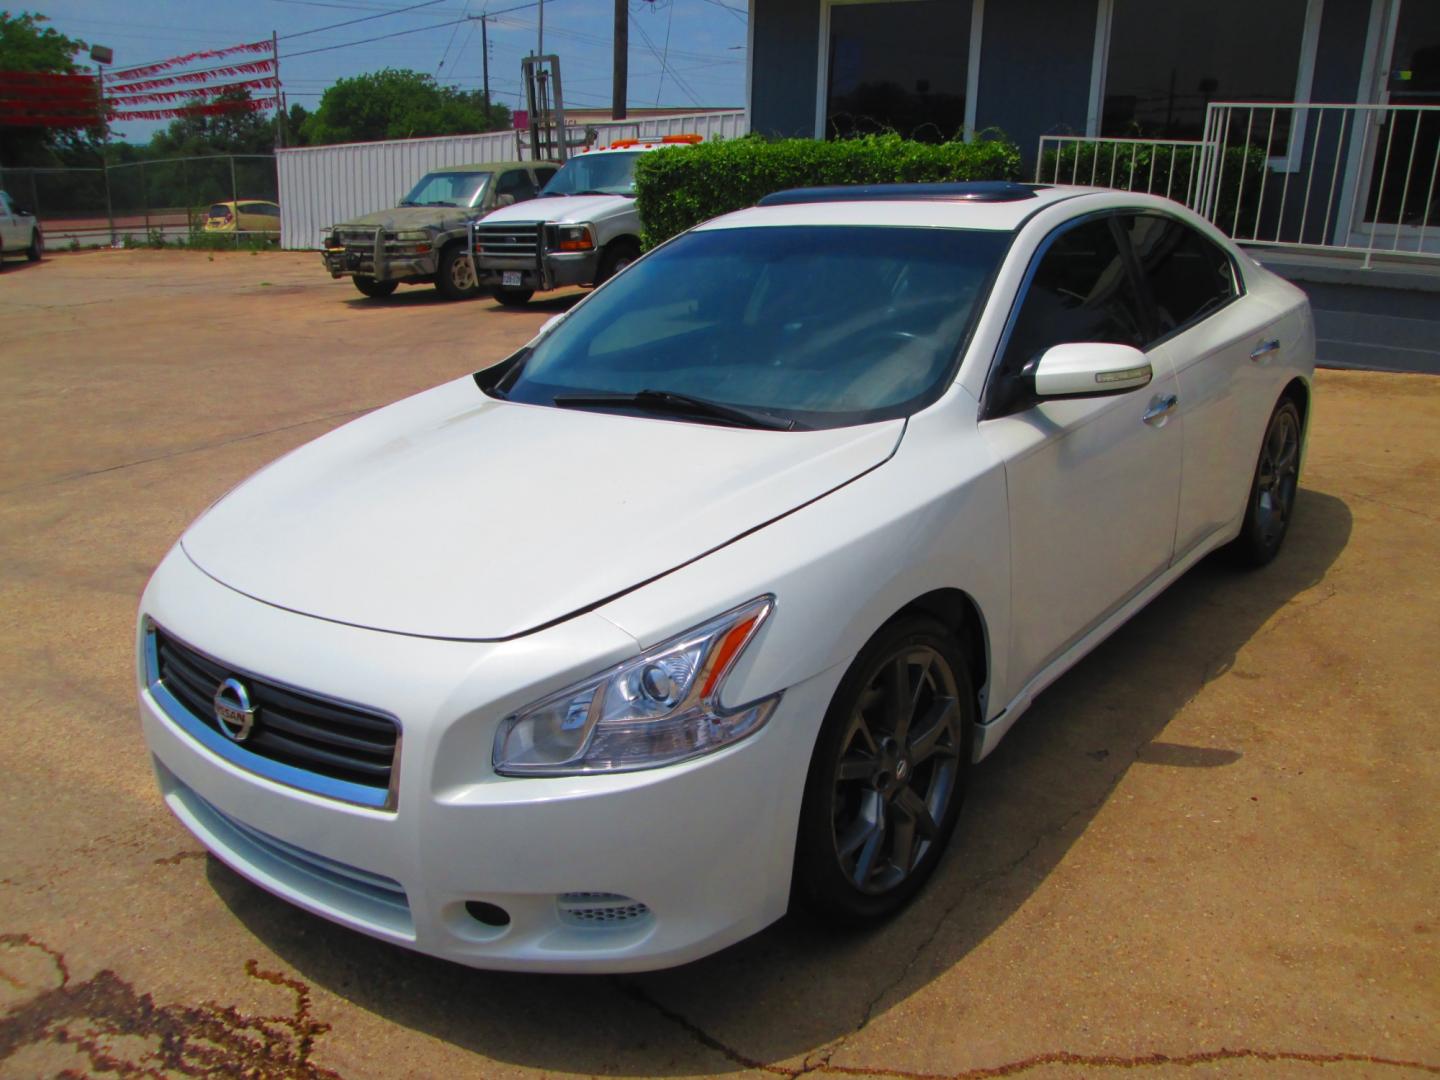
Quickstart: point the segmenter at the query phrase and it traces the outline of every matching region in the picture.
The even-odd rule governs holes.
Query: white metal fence
[[[444,166],[510,160],[521,156],[514,131],[482,134],[350,144],[280,150],[276,154],[283,244],[288,249],[317,249],[323,230],[347,218],[394,206],[424,173]],[[747,130],[744,110],[735,110],[591,124],[601,145],[620,138],[658,138],[668,134],[698,133],[706,139],[742,137]],[[571,136],[583,139],[588,128],[580,126],[569,128]]]
[[[1042,136],[1035,179],[1040,182],[1089,184],[1165,195],[1196,209],[1241,243],[1357,253],[1368,267],[1375,256],[1440,258],[1440,105],[1386,104],[1210,103],[1202,140],[1190,141]]]

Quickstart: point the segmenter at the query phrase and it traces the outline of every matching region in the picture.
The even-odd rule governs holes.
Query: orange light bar
[[[726,673],[733,660],[748,640],[762,614],[758,613],[738,624],[728,632],[722,640],[700,693],[702,699],[708,697]]]
[[[697,144],[703,142],[703,136],[693,133],[691,134],[685,134],[667,135],[662,138],[661,142],[667,144]]]

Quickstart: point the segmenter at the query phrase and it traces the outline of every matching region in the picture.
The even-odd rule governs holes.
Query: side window
[[[0,213],[8,214],[12,212],[12,205],[8,193],[0,192]]]
[[[1138,214],[1125,221],[1127,233],[1154,302],[1158,334],[1163,336],[1194,322],[1234,297],[1237,292],[1234,269],[1229,256],[1218,246],[1186,224],[1159,214]]]
[[[1119,343],[1143,348],[1148,336],[1144,331],[1143,309],[1107,217],[1079,224],[1058,235],[1044,253],[1024,296],[1003,357],[999,374],[1012,376],[1053,345],[1077,342]]]
[[[555,174],[557,170],[555,167],[544,167],[534,169],[535,180],[538,186],[542,188]]]
[[[536,189],[527,170],[513,170],[503,174],[497,188],[497,195],[512,195],[517,203],[534,197]]]

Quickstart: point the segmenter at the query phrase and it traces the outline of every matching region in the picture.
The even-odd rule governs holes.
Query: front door
[[[1179,500],[1183,443],[1179,413],[1160,411],[1179,388],[1164,352],[1147,355],[1155,370],[1150,386],[1113,396],[1017,403],[1009,412],[981,425],[1005,464],[1010,513],[1012,614],[1010,644],[1012,694],[1171,564]],[[1006,380],[1050,346],[1067,342],[1115,342],[1143,347],[1150,334],[1133,278],[1121,254],[1117,219],[1107,215],[1074,225],[1050,239],[1024,295],[993,380]]]

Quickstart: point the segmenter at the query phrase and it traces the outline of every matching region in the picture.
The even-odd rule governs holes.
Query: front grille
[[[489,224],[482,222],[475,225],[475,241],[478,251],[484,255],[507,258],[522,258],[532,261],[538,260],[540,229],[540,223],[517,223]]]
[[[214,700],[221,683],[231,677],[243,682],[256,715],[248,737],[236,746],[250,753],[313,774],[385,792],[390,786],[398,738],[398,726],[392,718],[283,687],[220,663],[188,647],[157,627],[154,632],[159,683],[200,723],[228,740],[216,717]]]

